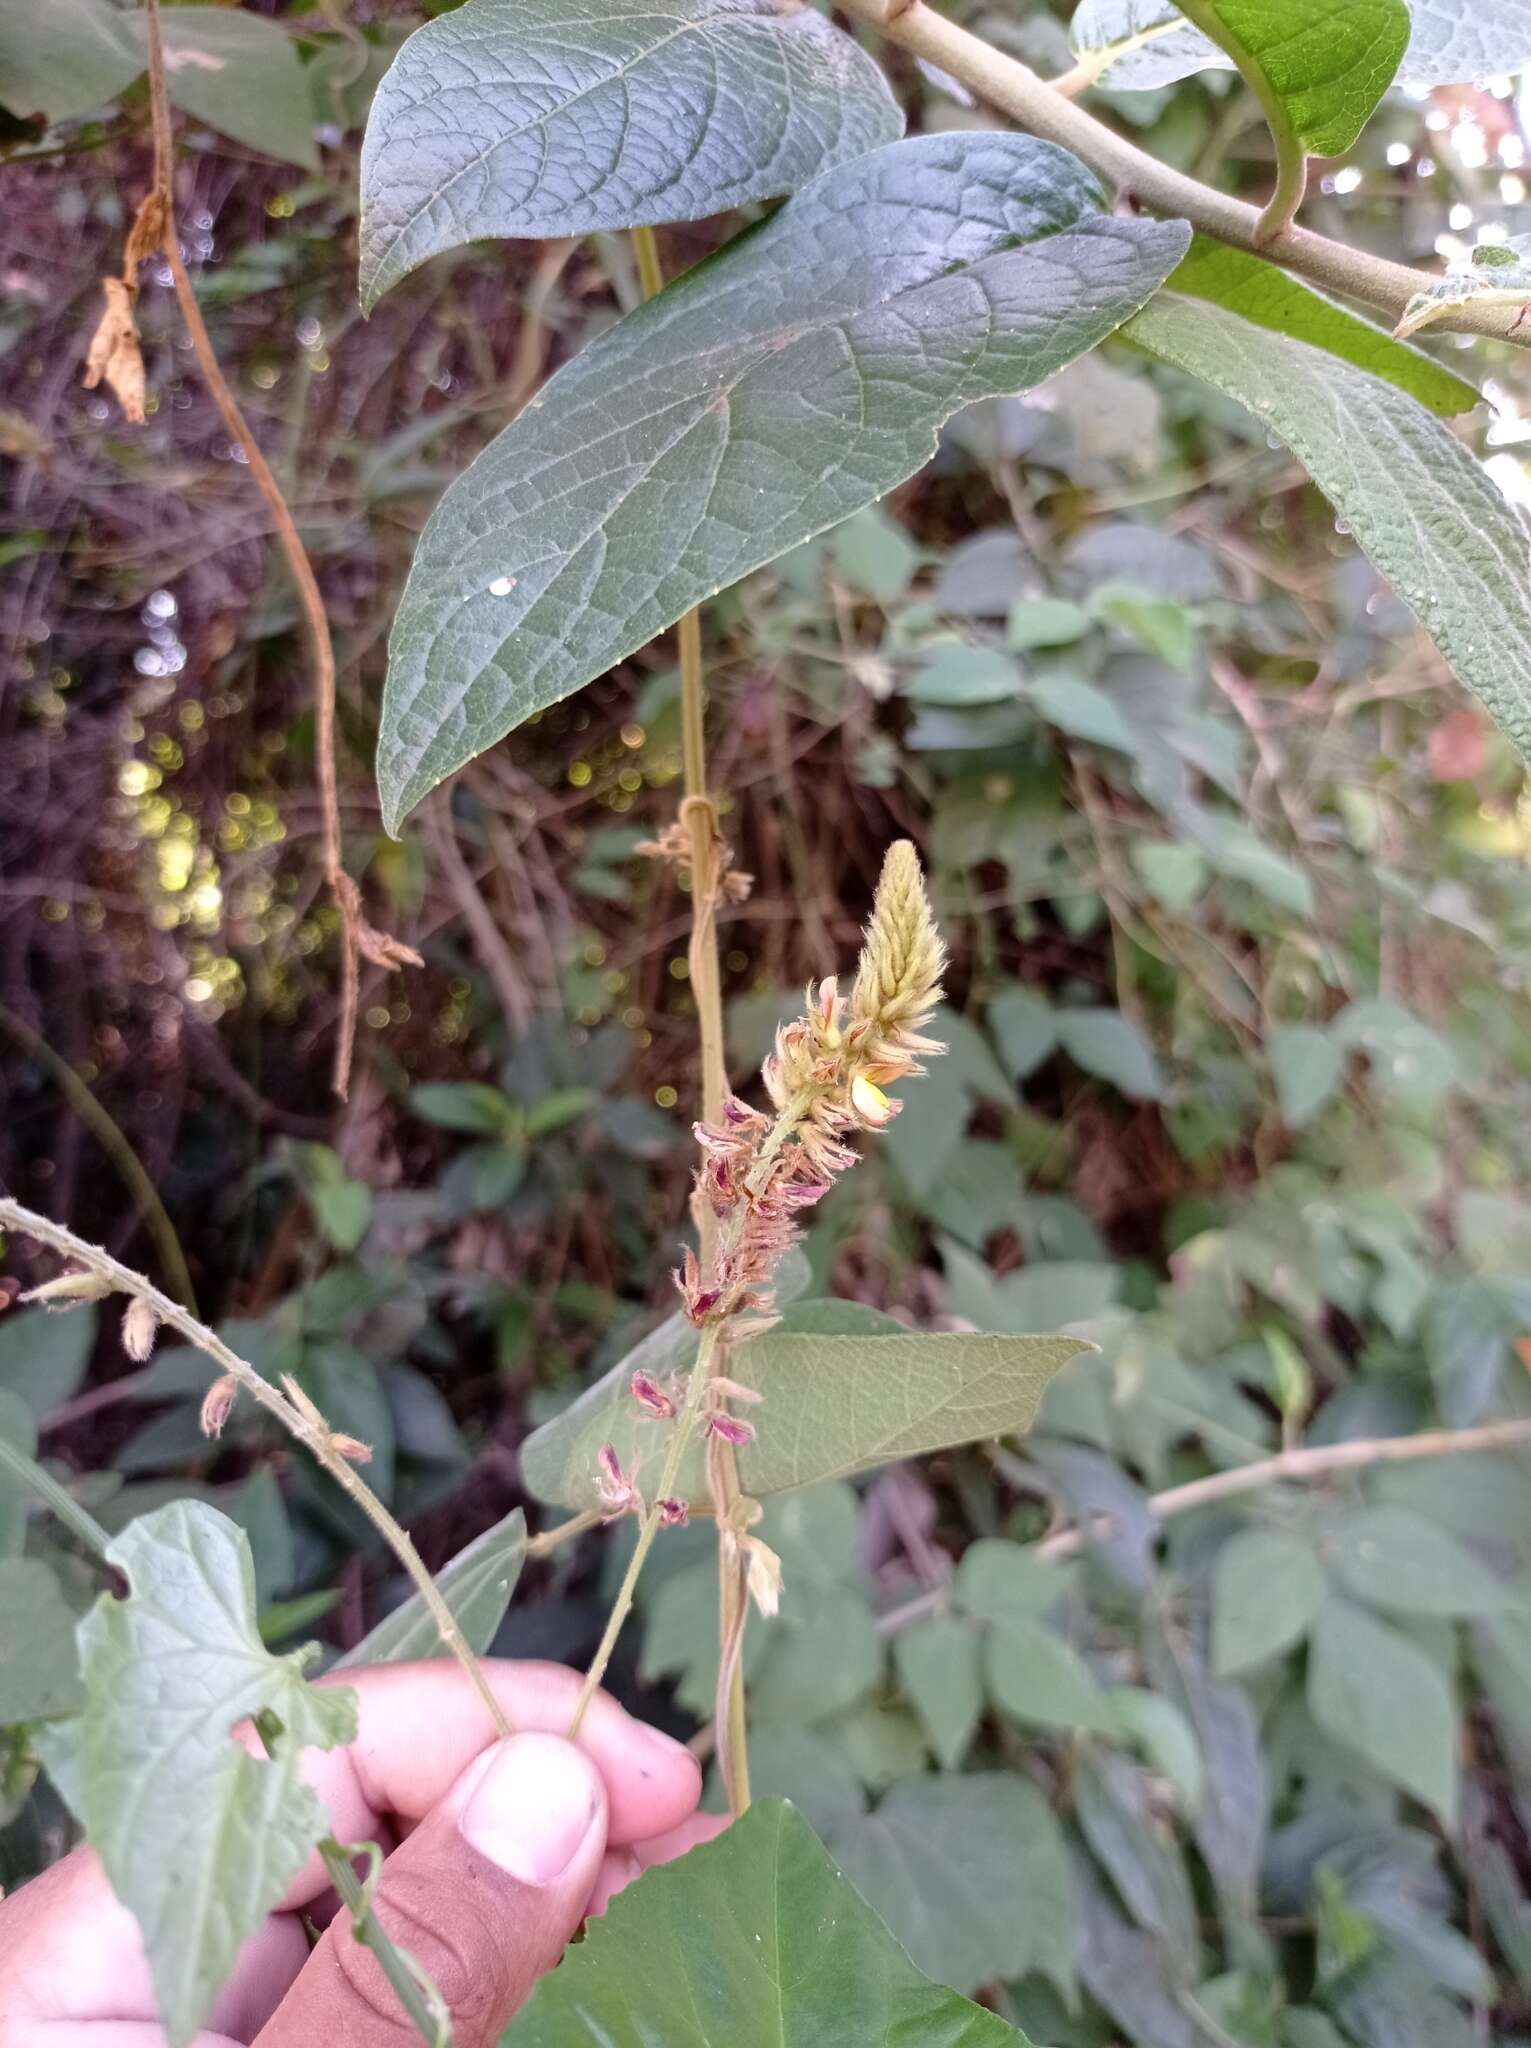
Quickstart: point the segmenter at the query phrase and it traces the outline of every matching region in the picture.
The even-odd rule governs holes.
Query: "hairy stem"
[[[316,708],[316,753],[326,880],[340,915],[342,963],[341,1010],[332,1070],[333,1091],[344,1100],[348,1090],[359,1002],[361,959],[386,968],[424,964],[416,952],[370,926],[363,914],[358,887],[344,868],[336,763],[336,669],[322,593],[286,500],[222,373],[181,255],[173,199],[173,144],[158,0],[144,0],[154,144],[154,194],[163,209],[163,251],[172,274],[177,301],[204,381],[231,438],[239,447],[267,509],[298,597],[311,650]]]
[[[0,1198],[0,1229],[12,1230],[70,1259],[126,1295],[147,1301],[158,1319],[209,1358],[277,1420],[316,1459],[378,1529],[418,1591],[446,1648],[461,1663],[502,1738],[513,1732],[473,1654],[407,1532],[336,1447],[331,1433],[315,1411],[306,1412],[180,1305],[132,1269],[65,1228],[7,1198]]]
[[[686,1401],[675,1421],[665,1461],[652,1502],[641,1523],[637,1540],[596,1652],[583,1682],[569,1730],[570,1739],[578,1734],[590,1704],[605,1675],[621,1631],[631,1611],[639,1577],[662,1522],[662,1503],[674,1493],[682,1461],[702,1412],[717,1341],[716,1327],[703,1330],[696,1365],[691,1375]]]
[[[1437,281],[1437,274],[1419,271],[1291,225],[1263,238],[1261,211],[1165,165],[1106,126],[1019,61],[938,14],[922,0],[898,9],[894,0],[843,0],[845,10],[917,57],[949,73],[1023,129],[1065,147],[1087,164],[1116,192],[1157,213],[1185,219],[1208,236],[1273,261],[1316,284],[1365,303],[1397,320],[1413,294]],[[1471,333],[1531,346],[1520,307],[1479,304],[1456,309],[1441,330]]]

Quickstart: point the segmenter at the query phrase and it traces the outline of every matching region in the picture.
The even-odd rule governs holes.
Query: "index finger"
[[[373,1837],[383,1816],[393,1816],[407,1826],[425,1817],[477,1755],[500,1738],[481,1699],[456,1661],[441,1659],[346,1670],[317,1682],[347,1685],[357,1695],[358,1737],[344,1749],[304,1751],[303,1773],[329,1812],[332,1832],[342,1843]],[[701,1769],[684,1745],[630,1715],[604,1692],[595,1694],[577,1740],[600,1772],[608,1793],[610,1843],[622,1846],[664,1833],[688,1818],[700,1799]],[[514,1732],[567,1733],[581,1684],[577,1673],[556,1664],[484,1659],[480,1667]],[[282,1901],[285,1908],[301,1907],[327,1889],[330,1881],[317,1854],[310,1857]]]

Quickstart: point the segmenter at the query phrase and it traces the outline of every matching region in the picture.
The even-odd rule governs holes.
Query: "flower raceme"
[[[888,1085],[921,1072],[920,1060],[945,1049],[923,1031],[939,998],[944,957],[914,846],[899,841],[885,858],[851,993],[845,998],[833,976],[808,987],[803,1014],[781,1028],[762,1073],[773,1114],[729,1096],[719,1123],[694,1126],[702,1157],[696,1177],[697,1204],[715,1223],[706,1269],[690,1249],[675,1277],[686,1315],[704,1335],[705,1357],[692,1386],[663,1386],[641,1369],[632,1375],[631,1395],[642,1414],[688,1437],[694,1425],[722,1446],[741,1447],[752,1441],[755,1428],[725,1405],[753,1403],[759,1395],[724,1375],[725,1353],[771,1326],[775,1267],[799,1233],[799,1219],[858,1158],[848,1141],[859,1132],[884,1129],[901,1106],[884,1092]],[[601,1450],[596,1494],[605,1519],[647,1512],[635,1468],[624,1470],[612,1445]],[[663,1523],[684,1518],[680,1502],[667,1498],[654,1503]],[[757,1592],[775,1598],[763,1578]]]

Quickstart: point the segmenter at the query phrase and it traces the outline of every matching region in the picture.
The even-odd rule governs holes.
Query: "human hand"
[[[305,1752],[305,1774],[329,1813],[332,1833],[342,1843],[376,1840],[388,1853],[376,1905],[383,1926],[433,1978],[453,2014],[455,2048],[491,2048],[542,1972],[554,1967],[579,1924],[651,1863],[666,1861],[719,1831],[723,1820],[696,1812],[701,1773],[684,1746],[637,1721],[603,1693],[595,1696],[576,1745],[563,1740],[580,1686],[576,1674],[552,1664],[486,1661],[483,1669],[516,1734],[499,1743],[482,1704],[457,1664],[443,1660],[337,1673],[358,1695],[358,1738],[344,1750]],[[164,2048],[136,1921],[116,1900],[94,1853],[82,1848],[0,1904],[0,2048]],[[374,1958],[354,1942],[342,1912],[311,1950],[303,1918],[323,1918],[336,1901],[317,1853],[302,1868],[277,1911],[245,1946],[196,2048],[402,2048],[418,2040]]]

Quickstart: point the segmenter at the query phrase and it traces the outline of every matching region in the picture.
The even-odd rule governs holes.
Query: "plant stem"
[[[1330,240],[1309,230],[1289,226],[1267,239],[1262,238],[1260,210],[1163,164],[1110,129],[1022,63],[915,0],[900,10],[888,0],[844,0],[845,10],[915,56],[949,73],[1025,130],[1072,151],[1121,196],[1160,214],[1184,218],[1207,236],[1273,261],[1318,285],[1357,299],[1398,320],[1410,298],[1439,277]],[[1531,346],[1519,306],[1467,305],[1439,325],[1443,330],[1478,334]]]
[[[639,1577],[661,1524],[661,1503],[673,1494],[684,1455],[691,1442],[702,1410],[718,1338],[717,1325],[703,1330],[696,1363],[690,1378],[686,1399],[672,1430],[666,1458],[651,1504],[642,1521],[634,1550],[610,1613],[600,1643],[583,1682],[569,1730],[570,1740],[577,1736],[589,1706],[604,1677],[623,1625],[630,1614]]]
[[[373,1909],[373,1898],[382,1871],[383,1855],[375,1843],[344,1846],[330,1836],[318,1844],[319,1852],[342,1904],[350,1915],[353,1940],[373,1953],[403,2009],[428,2048],[451,2048],[453,2023],[438,1989],[412,1955],[392,1942]],[[351,1861],[362,1853],[371,1857],[372,1869],[365,1884],[357,1880]]]
[[[266,506],[300,603],[311,650],[316,706],[316,753],[326,880],[340,916],[342,964],[341,1011],[332,1071],[333,1091],[343,1100],[347,1096],[359,1003],[361,959],[386,968],[424,965],[418,953],[368,924],[357,885],[344,868],[336,763],[336,667],[322,594],[285,497],[222,372],[181,255],[173,202],[173,135],[166,82],[158,0],[145,0],[150,100],[154,141],[154,190],[150,197],[163,204],[163,251],[172,274],[177,301],[204,381],[231,438],[239,447]]]
[[[445,1601],[405,1530],[337,1448],[328,1427],[314,1409],[311,1416],[180,1305],[133,1270],[65,1228],[7,1198],[0,1198],[0,1229],[11,1230],[44,1245],[109,1282],[115,1290],[148,1301],[158,1319],[215,1362],[223,1374],[237,1382],[298,1441],[303,1444],[379,1530],[419,1592],[446,1648],[463,1666],[501,1738],[512,1734],[510,1726]]]
[[[188,1310],[195,1315],[197,1306],[192,1280],[179,1238],[151,1177],[120,1127],[71,1065],[7,1006],[0,1002],[0,1027],[51,1073],[69,1104],[115,1165],[154,1243],[170,1287]]]
[[[655,231],[651,226],[639,226],[632,229],[631,238],[638,267],[640,286],[645,300],[656,296],[664,287],[664,274]]]
[[[0,1468],[8,1471],[24,1486],[36,1494],[63,1524],[100,1558],[105,1560],[110,1539],[107,1531],[42,1467],[0,1435]]]

